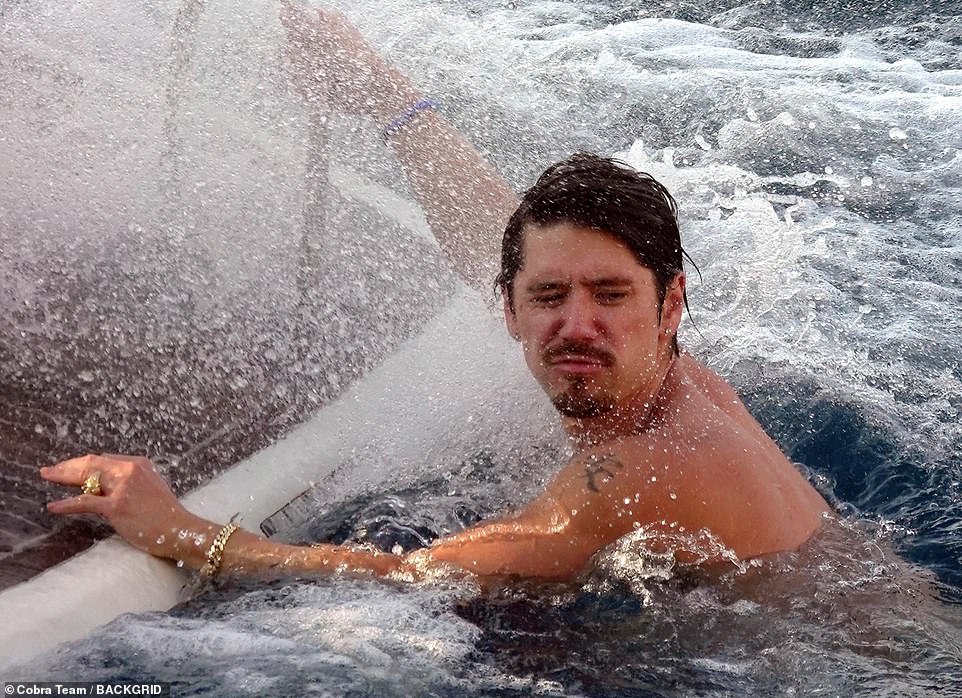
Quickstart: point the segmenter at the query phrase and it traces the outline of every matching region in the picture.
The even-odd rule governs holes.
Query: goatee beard
[[[599,416],[613,410],[616,403],[607,395],[592,395],[586,391],[586,385],[584,381],[579,381],[574,383],[565,391],[553,397],[552,402],[555,408],[562,416],[575,419],[585,419]]]

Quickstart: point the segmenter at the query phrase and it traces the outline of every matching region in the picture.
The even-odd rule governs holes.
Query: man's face
[[[526,363],[562,415],[577,419],[595,417],[628,403],[636,396],[651,397],[659,369],[670,356],[673,333],[680,319],[680,306],[676,309],[684,284],[681,274],[671,286],[660,318],[655,276],[648,268],[642,267],[627,246],[607,233],[566,223],[542,227],[527,227],[524,238],[524,266],[513,281],[513,312],[506,304],[505,313],[509,331],[522,342]]]

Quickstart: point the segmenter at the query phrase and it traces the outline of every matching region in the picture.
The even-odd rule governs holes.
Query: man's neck
[[[579,449],[588,448],[618,438],[644,432],[649,428],[654,418],[663,406],[666,398],[667,388],[676,365],[676,356],[672,353],[662,364],[649,383],[631,396],[622,404],[603,414],[587,418],[563,418],[563,427]]]

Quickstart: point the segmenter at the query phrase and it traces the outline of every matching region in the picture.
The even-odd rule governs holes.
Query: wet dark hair
[[[651,270],[655,277],[659,303],[659,314],[669,284],[683,269],[683,258],[691,259],[682,248],[677,220],[677,205],[667,189],[648,174],[636,171],[621,161],[586,153],[578,153],[550,166],[524,195],[520,204],[507,223],[502,242],[501,270],[494,284],[505,295],[510,309],[514,310],[513,281],[524,265],[523,253],[524,231],[528,225],[548,226],[560,223],[568,223],[598,230],[610,234],[628,247],[641,265]],[[674,351],[678,353],[677,341],[673,340]]]

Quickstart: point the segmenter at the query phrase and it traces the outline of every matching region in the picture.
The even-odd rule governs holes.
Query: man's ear
[[[505,323],[510,336],[517,341],[520,341],[520,333],[518,327],[517,319],[506,294],[504,294],[503,301],[503,308]]]
[[[684,273],[678,273],[667,286],[662,306],[660,328],[669,335],[676,335],[685,307],[685,300],[686,278]]]

